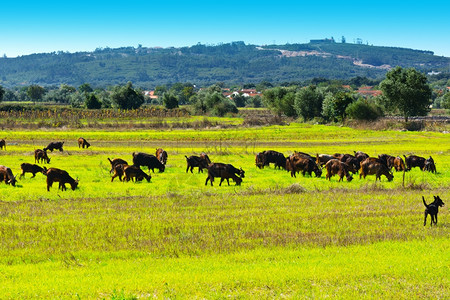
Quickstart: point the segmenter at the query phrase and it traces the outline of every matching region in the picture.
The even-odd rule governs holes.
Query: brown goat
[[[133,180],[134,177],[135,179],[135,181],[142,181],[144,178],[148,181],[146,182],[150,182],[151,178],[151,175],[147,175],[143,170],[141,170],[139,166],[132,165],[130,166],[124,166],[123,168],[125,176],[124,177],[124,181],[128,181]]]
[[[405,164],[403,160],[400,156],[396,156],[398,157],[395,157],[394,162],[394,169],[397,171],[402,171],[406,170]]]
[[[3,139],[1,139],[0,142],[0,149],[4,150],[3,149],[3,147],[6,152],[6,141]]]
[[[88,148],[91,146],[89,142],[87,142],[87,140],[82,137],[81,136],[78,140],[78,145],[80,149],[81,146],[84,150],[85,147]]]
[[[113,182],[114,178],[119,177],[119,180],[122,181],[122,177],[124,174],[124,167],[128,165],[124,164],[116,164],[114,167],[114,173],[112,177],[111,178],[111,182]]]
[[[394,163],[395,157],[387,154],[380,154],[382,155],[378,155],[378,159],[385,164],[388,168],[390,170],[394,167]]]
[[[215,177],[220,177],[221,179],[219,186],[221,186],[222,182],[226,179],[229,186],[229,178],[233,179],[236,183],[236,185],[240,185],[242,182],[242,180],[245,176],[245,172],[242,168],[238,169],[230,164],[218,163],[213,163],[208,166],[208,176],[206,180],[205,185],[210,181],[211,186],[213,186],[213,182]]]
[[[190,170],[191,173],[193,173],[193,169],[194,167],[198,167],[198,171],[199,173],[202,172],[203,174],[203,169],[207,169],[209,164],[205,157],[197,156],[191,156],[189,157],[185,156],[187,163],[186,173]]]
[[[205,160],[209,166],[210,163],[211,165],[211,161],[208,155],[204,152],[203,151],[200,155],[200,158]]]
[[[111,165],[110,173],[112,173],[114,170],[116,165],[122,164],[123,165],[128,165],[128,162],[120,158],[116,158],[112,160],[109,158],[107,158]]]
[[[317,165],[313,157],[304,154],[300,152],[296,152],[289,156],[286,160],[286,170],[291,172],[291,177],[296,177],[296,173],[301,171],[304,177],[307,172],[311,177],[313,171],[317,177],[321,177],[322,171]]]
[[[52,152],[56,149],[62,152],[63,150],[63,146],[64,142],[50,142],[47,147],[43,148],[44,151],[50,150]]]
[[[349,173],[348,166],[346,163],[342,162],[337,159],[331,159],[326,163],[325,167],[327,171],[326,178],[327,179],[331,181],[331,177],[335,175],[339,175],[339,178],[338,182],[342,181],[344,176],[346,176],[347,181],[351,181],[353,178],[351,174]]]
[[[316,164],[321,167],[322,167],[330,160],[335,158],[331,155],[323,154],[316,154]]]
[[[69,183],[71,186],[72,190],[74,190],[77,188],[79,181],[74,179],[69,175],[67,171],[55,168],[49,168],[46,173],[47,179],[47,191],[50,191],[50,187],[52,187],[53,182],[59,182],[59,187],[62,191],[66,190],[65,183]]]
[[[17,174],[16,176],[13,175],[12,170],[8,167],[0,165],[0,181],[4,181],[6,184],[10,184],[15,187],[16,181]]]
[[[50,163],[50,159],[47,154],[46,150],[38,149],[36,149],[34,153],[35,157],[35,164],[36,162],[39,163],[41,162],[46,163]]]
[[[425,161],[425,164],[422,170],[424,171],[428,171],[434,173],[436,173],[436,167],[433,159],[430,155],[430,158]]]
[[[424,157],[417,156],[415,155],[411,155],[407,157],[404,154],[405,160],[405,162],[407,170],[408,171],[415,167],[419,167],[422,171],[424,167],[426,160]]]
[[[385,175],[388,180],[388,181],[392,181],[393,177],[394,178],[393,174],[389,171],[388,167],[383,163],[375,160],[371,158],[368,158],[361,163],[360,174],[360,180],[362,176],[365,179],[367,175],[376,175],[376,180],[380,179],[381,182],[381,175]]]
[[[155,155],[160,162],[164,165],[166,165],[168,156],[167,152],[161,148],[157,148],[156,150],[156,154]]]
[[[34,178],[37,172],[38,173],[46,173],[46,169],[47,170],[45,167],[43,168],[35,164],[26,163],[22,163],[21,166],[22,173],[21,174],[19,177],[20,178],[24,177],[26,172],[31,173],[34,175],[30,178]]]
[[[360,163],[364,160],[369,157],[369,155],[361,151],[354,151],[354,155],[356,158]]]

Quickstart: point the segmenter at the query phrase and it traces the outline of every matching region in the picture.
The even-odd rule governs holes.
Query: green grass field
[[[81,181],[78,190],[59,191],[57,182],[47,193],[45,176],[38,174],[33,179],[28,172],[14,187],[0,183],[0,299],[37,298],[125,299],[174,298],[356,298],[449,299],[449,222],[447,206],[440,208],[438,226],[423,226],[422,194],[429,203],[434,195],[439,195],[448,206],[450,196],[450,139],[446,133],[355,130],[350,128],[292,123],[288,126],[275,126],[255,128],[194,130],[72,131],[57,130],[23,131],[2,131],[7,143],[7,151],[0,151],[0,164],[11,167],[15,175],[20,173],[20,163],[34,163],[33,149],[45,147],[50,141],[65,141],[64,152],[52,152],[49,166],[64,169]],[[394,181],[375,182],[374,175],[360,180],[357,174],[352,182],[327,181],[324,174],[319,178],[299,175],[293,179],[287,172],[273,168],[257,169],[254,163],[254,154],[270,148],[288,155],[295,150],[311,153],[352,153],[359,150],[374,156],[384,153],[393,155],[414,154],[435,159],[438,174],[433,174],[415,169],[408,173],[394,172]],[[108,158],[119,157],[132,162],[131,152],[154,153],[157,147],[165,148],[169,155],[166,171],[153,173],[151,182],[110,182]],[[205,186],[206,173],[187,174],[185,156],[207,152],[213,162],[225,162],[244,169],[246,173],[241,186],[224,185]],[[88,149],[79,149],[75,141],[82,135],[93,145]]]

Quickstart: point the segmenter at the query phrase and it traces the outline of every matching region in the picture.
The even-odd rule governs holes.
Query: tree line
[[[0,88],[0,100],[17,101],[47,102],[68,105],[78,108],[97,109],[106,108],[137,109],[145,103],[149,105],[162,105],[169,109],[177,108],[181,105],[189,105],[193,114],[221,116],[237,113],[239,107],[265,107],[277,114],[308,121],[316,119],[325,122],[341,122],[347,118],[356,119],[373,120],[387,113],[401,115],[407,121],[410,116],[426,115],[432,106],[450,109],[450,92],[445,91],[437,95],[432,89],[425,75],[413,68],[397,67],[386,73],[385,79],[379,81],[362,77],[356,77],[346,81],[317,78],[303,82],[286,82],[276,86],[267,81],[263,81],[258,84],[245,84],[240,88],[251,88],[261,92],[259,96],[247,97],[237,92],[228,97],[224,95],[224,82],[199,89],[196,85],[189,83],[179,83],[156,86],[153,93],[159,98],[146,98],[142,89],[134,87],[132,83],[113,86],[106,89],[93,89],[89,84],[85,83],[76,88],[67,84],[63,84],[57,88],[50,89],[37,85],[32,85],[14,90]],[[373,85],[382,91],[382,95],[374,97],[364,97],[352,91],[363,85]],[[439,84],[448,84],[443,77],[436,80],[445,80]],[[238,86],[233,86],[229,90],[238,90]]]

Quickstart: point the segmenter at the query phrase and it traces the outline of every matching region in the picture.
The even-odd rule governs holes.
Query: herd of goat
[[[392,172],[393,167],[396,171],[408,171],[415,167],[419,167],[423,171],[436,172],[435,162],[431,156],[427,159],[416,155],[404,156],[405,160],[400,157],[383,154],[376,157],[371,157],[367,154],[359,151],[353,154],[318,154],[314,156],[301,152],[295,152],[287,157],[282,153],[270,149],[256,154],[255,163],[258,168],[262,169],[272,163],[276,168],[287,170],[294,178],[299,171],[304,175],[314,173],[316,177],[321,177],[323,168],[326,170],[326,179],[330,180],[332,176],[337,175],[340,182],[345,177],[348,182],[354,179],[352,175],[359,172],[359,176],[364,178],[368,175],[374,175],[377,181],[383,174],[390,182],[394,176]],[[155,155],[140,152],[132,154],[133,165],[129,165],[127,161],[120,158],[108,159],[111,165],[110,173],[112,174],[111,182],[118,177],[120,181],[141,181],[145,179],[150,182],[151,178],[150,171],[158,170],[164,172],[168,156],[167,152],[161,148],[157,148]],[[35,164],[27,163],[21,163],[21,178],[27,173],[32,173],[34,178],[37,172],[44,174],[47,178],[47,188],[48,192],[54,182],[58,182],[60,190],[66,190],[65,183],[69,184],[74,191],[78,185],[78,180],[71,177],[67,171],[56,168],[48,168],[39,166],[35,163],[51,163],[46,151],[52,152],[56,150],[63,151],[63,142],[51,142],[46,148],[34,150]],[[193,172],[193,168],[198,168],[199,173],[206,169],[208,174],[206,179],[205,186],[209,183],[213,185],[214,178],[220,178],[219,187],[226,179],[229,186],[229,178],[239,186],[246,174],[242,168],[235,168],[232,164],[212,163],[210,159],[206,153],[201,153],[200,156],[186,156],[187,165],[186,172]],[[15,187],[16,178],[9,167],[0,166],[0,180]],[[90,144],[85,139],[80,137],[78,141],[79,148],[89,148]],[[0,141],[0,149],[6,149],[5,139]],[[149,174],[145,173],[140,166],[148,167]]]

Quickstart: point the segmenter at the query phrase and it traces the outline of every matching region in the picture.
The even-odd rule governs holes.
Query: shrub
[[[217,103],[212,107],[211,112],[212,115],[221,117],[228,113],[237,113],[238,111],[237,107],[230,101],[230,100],[226,99],[222,101],[218,103]]]
[[[223,116],[228,113],[237,113],[238,110],[234,103],[229,99],[224,97],[221,92],[216,90],[215,85],[207,89],[200,92],[196,95],[192,97],[193,107],[196,113],[210,113],[216,116]]]
[[[99,100],[94,94],[90,94],[88,95],[87,95],[85,103],[86,107],[86,108],[91,109],[99,109],[102,107],[102,103]]]
[[[383,115],[383,113],[380,107],[361,98],[355,102],[351,103],[346,109],[346,113],[350,118],[360,120],[375,120]]]
[[[118,108],[125,109],[136,109],[140,107],[144,102],[144,96],[140,91],[136,91],[132,86],[131,82],[128,82],[127,85],[121,87],[117,85],[113,90],[111,97],[112,101],[116,104]]]
[[[163,101],[164,105],[167,109],[171,109],[178,108],[179,104],[179,101],[177,97],[173,94],[169,92],[165,92],[163,96]]]

